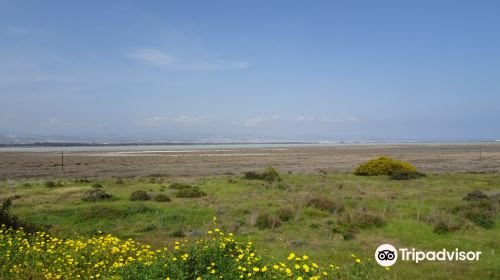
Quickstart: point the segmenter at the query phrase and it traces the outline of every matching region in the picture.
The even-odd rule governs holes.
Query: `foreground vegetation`
[[[381,279],[385,276],[381,268],[353,256],[353,263],[347,270],[341,270],[339,266],[331,264],[326,267],[321,267],[307,256],[290,253],[286,259],[280,260],[260,256],[255,252],[252,242],[236,242],[232,233],[226,235],[218,228],[207,232],[208,237],[190,243],[186,240],[176,242],[169,248],[153,249],[148,245],[141,245],[130,239],[124,241],[110,235],[102,235],[86,239],[60,239],[41,232],[27,234],[21,229],[16,231],[2,226],[0,230],[0,278],[5,279],[182,279],[322,279]]]
[[[295,264],[287,259],[292,251],[298,256],[309,255],[319,267],[306,277],[325,271],[329,277],[358,278],[420,279],[424,276],[430,279],[497,279],[500,274],[498,251],[500,244],[499,219],[497,213],[500,188],[500,173],[478,174],[467,173],[445,174],[428,174],[403,180],[389,176],[367,177],[321,170],[308,174],[275,173],[269,169],[262,172],[198,178],[174,178],[159,174],[137,178],[112,178],[104,179],[86,178],[44,181],[40,180],[4,181],[0,184],[0,198],[12,200],[11,213],[29,225],[35,225],[61,242],[56,260],[67,262],[65,242],[72,242],[80,244],[95,243],[101,238],[109,241],[109,245],[86,245],[90,255],[96,248],[95,258],[83,267],[106,261],[108,270],[117,260],[107,255],[111,245],[134,244],[135,253],[144,249],[138,242],[152,246],[146,250],[155,254],[155,259],[148,268],[133,262],[113,271],[101,270],[88,270],[107,277],[139,274],[145,277],[168,277],[179,279],[173,271],[191,271],[187,277],[214,277],[223,271],[214,268],[217,273],[206,273],[208,267],[213,267],[212,262],[232,272],[224,275],[225,279],[234,274],[232,269],[240,272],[234,262],[234,251],[220,248],[221,242],[241,249],[254,242],[248,254],[254,253],[259,260],[244,267],[248,270],[267,268],[269,276],[284,275],[282,270],[273,272],[272,268],[282,262],[294,272]],[[459,262],[422,262],[417,265],[407,262],[399,262],[388,271],[369,264],[376,247],[383,243],[390,243],[396,246],[429,250],[454,249],[483,251],[482,258],[477,263]],[[38,262],[55,260],[34,252],[29,257],[17,252],[16,264],[22,264],[24,259],[36,269]],[[210,230],[214,233],[212,219],[218,217],[219,230],[227,232],[234,232],[237,240],[223,241],[228,235],[206,235]],[[6,235],[29,239],[31,249],[40,239],[40,234],[23,236],[21,232],[4,235],[2,244],[8,244]],[[191,266],[198,270],[186,270],[180,262],[172,265],[172,257],[182,261],[182,254],[188,254]],[[14,278],[9,270],[3,269],[3,278]],[[38,271],[23,270],[36,279]],[[221,254],[215,262],[207,256]],[[331,263],[341,274],[334,274],[330,267]],[[175,251],[175,241],[184,249]],[[204,251],[204,248],[219,248],[218,251]],[[307,267],[312,268],[312,262],[307,260]],[[251,271],[253,280],[259,275]],[[359,276],[371,272],[372,276]],[[292,274],[306,278],[304,274]]]

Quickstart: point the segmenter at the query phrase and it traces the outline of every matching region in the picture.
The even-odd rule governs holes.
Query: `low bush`
[[[445,234],[459,230],[461,227],[461,222],[457,222],[455,218],[451,216],[445,216],[443,217],[439,217],[434,223],[433,228],[433,232],[437,234]]]
[[[417,171],[400,170],[396,170],[391,173],[390,178],[392,180],[405,180],[416,179],[421,178],[426,176],[426,175]]]
[[[246,173],[245,171],[243,178],[249,180],[259,180],[261,179],[261,175],[258,173],[254,171],[247,171]]]
[[[192,188],[182,189],[178,190],[176,193],[176,197],[181,198],[196,198],[203,197],[207,195],[204,191],[200,190],[198,187],[190,187]]]
[[[445,234],[449,232],[450,230],[447,223],[443,221],[438,221],[438,222],[434,224],[433,228],[433,232],[437,234]]]
[[[473,201],[488,200],[491,198],[481,190],[474,190],[474,191],[467,193],[464,198],[465,201]]]
[[[281,181],[281,177],[280,176],[276,169],[271,166],[270,166],[266,168],[262,174],[262,180],[269,181],[267,182]]]
[[[10,213],[10,210],[12,206],[12,201],[9,199],[7,199],[1,203],[0,208],[0,225],[2,225],[2,227],[7,227],[16,229],[22,227],[25,231],[30,232],[34,232],[40,230],[39,227],[29,223],[26,223],[22,221],[16,216]]]
[[[370,160],[360,165],[354,170],[354,174],[360,176],[367,176],[390,175],[395,172],[404,170],[411,172],[415,172],[417,171],[415,167],[409,163],[403,161],[397,160],[387,157],[382,157]]]
[[[365,229],[373,227],[380,227],[384,225],[385,223],[384,219],[379,215],[375,213],[367,211],[363,211],[354,215],[354,225],[362,229]]]
[[[286,222],[290,221],[291,220],[295,217],[295,211],[293,208],[289,207],[283,207],[279,209],[278,209],[276,214],[281,221]]]
[[[172,237],[177,238],[181,238],[186,236],[185,232],[181,229],[179,229],[174,231],[169,234]]]
[[[382,216],[375,212],[363,207],[355,211],[344,212],[338,216],[333,225],[332,233],[337,233],[343,236],[344,240],[350,240],[355,238],[356,233],[362,229],[366,229],[374,227],[380,227],[385,225],[385,221]]]
[[[137,190],[133,192],[132,192],[129,198],[130,201],[143,201],[150,200],[151,198],[149,194],[145,191],[141,190]]]
[[[52,181],[46,181],[45,183],[44,181],[44,186],[48,188],[53,188],[57,187],[57,186],[56,182]]]
[[[338,221],[339,224],[348,225],[355,228],[365,229],[373,227],[382,227],[385,223],[384,219],[379,214],[364,207],[355,211],[347,212],[340,217]]]
[[[169,185],[169,189],[173,189],[177,190],[188,189],[192,188],[193,186],[190,185],[185,183],[184,183],[175,182]]]
[[[467,193],[464,198],[465,204],[454,208],[451,212],[457,213],[463,217],[467,219],[476,225],[483,228],[487,229],[491,229],[495,227],[496,223],[496,214],[499,202],[486,194],[480,190],[474,190],[474,191]]]
[[[262,213],[257,216],[256,223],[255,225],[261,230],[268,229],[273,229],[280,226],[281,225],[281,221],[276,217],[269,215],[271,214],[266,213]]]
[[[159,202],[170,202],[171,200],[172,199],[168,196],[164,194],[159,194],[154,197],[154,201]]]
[[[462,212],[465,218],[469,219],[473,223],[478,226],[486,229],[490,229],[495,228],[496,208],[493,202],[488,200],[483,200],[481,201],[472,201],[466,206],[462,208]]]
[[[92,188],[97,189],[102,189],[103,187],[101,184],[97,183],[96,183],[92,185]]]
[[[90,179],[86,178],[78,178],[73,181],[76,183],[89,183],[91,182]]]
[[[327,211],[333,213],[343,212],[344,208],[343,204],[324,197],[314,197],[316,198],[312,198],[307,201],[306,206],[315,208],[320,210]]]
[[[147,226],[140,230],[140,232],[150,232],[156,230],[157,227],[154,225],[147,225]]]
[[[347,240],[352,240],[354,239],[356,234],[359,230],[356,227],[348,225],[334,225],[332,229],[332,233],[335,234],[339,234],[343,239],[344,240],[349,241]]]
[[[104,190],[97,188],[99,189],[92,189],[85,192],[84,193],[81,198],[84,201],[94,202],[97,201],[108,200],[113,197],[112,196],[104,191]]]
[[[269,182],[272,182],[281,181],[281,178],[279,174],[276,169],[271,166],[268,166],[264,171],[260,173],[253,171],[248,171],[244,173],[244,179],[251,180],[261,180]]]

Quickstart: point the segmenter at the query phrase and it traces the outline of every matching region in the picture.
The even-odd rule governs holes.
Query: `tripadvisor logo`
[[[376,249],[375,254],[375,259],[379,265],[386,267],[387,267],[391,266],[395,264],[398,258],[398,253],[395,247],[390,244],[382,244]]]
[[[414,248],[410,249],[406,248],[400,248],[397,250],[392,244],[382,244],[375,250],[375,259],[379,265],[386,267],[394,265],[398,259],[398,255],[401,261],[409,261],[417,263],[424,261],[478,261],[482,251],[461,251],[457,248],[449,252],[446,248],[439,251],[419,251]]]

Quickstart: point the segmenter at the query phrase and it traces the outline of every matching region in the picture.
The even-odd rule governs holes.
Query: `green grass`
[[[241,175],[206,177],[189,183],[198,187],[209,195],[199,198],[176,198],[172,190],[167,189],[171,179],[161,176],[125,179],[123,184],[117,184],[115,179],[93,180],[89,183],[78,183],[63,180],[64,186],[47,188],[42,181],[29,181],[31,186],[22,186],[26,181],[17,182],[15,187],[7,186],[7,182],[0,182],[0,200],[18,194],[21,198],[14,200],[12,212],[27,222],[50,226],[50,232],[62,237],[90,236],[100,231],[124,238],[132,237],[139,241],[151,244],[158,247],[168,245],[178,239],[172,233],[181,230],[190,238],[198,238],[211,228],[212,217],[216,216],[223,229],[237,233],[240,239],[253,241],[261,252],[282,258],[291,251],[312,256],[325,264],[333,262],[342,266],[352,262],[350,255],[354,253],[364,258],[373,258],[375,248],[383,243],[425,250],[451,249],[479,250],[483,252],[481,260],[475,263],[453,262],[440,263],[424,262],[417,265],[407,262],[398,262],[388,273],[390,277],[401,279],[419,279],[423,277],[437,279],[494,279],[500,277],[499,257],[500,238],[499,219],[497,214],[495,229],[481,229],[465,219],[458,231],[440,235],[433,232],[433,218],[465,203],[462,199],[466,193],[476,189],[481,189],[488,193],[500,192],[500,174],[430,174],[426,177],[414,180],[394,181],[385,176],[371,177],[362,177],[341,173],[333,173],[326,176],[315,174],[280,174],[282,182],[269,183],[259,180],[245,180]],[[356,229],[352,239],[344,240],[343,236],[333,230],[335,225],[342,221],[341,213],[334,214],[306,206],[308,199],[319,196],[343,203],[346,212],[353,213],[364,209],[383,218],[385,222],[384,226]],[[260,230],[255,224],[256,217],[263,212],[273,216],[282,207],[292,207],[295,211],[294,216],[278,228]],[[138,189],[158,193],[162,191],[172,198],[172,202],[128,201],[131,192]],[[105,191],[114,197],[109,201],[83,202],[80,196],[95,183],[103,184]],[[278,184],[286,184],[289,188],[280,188]]]

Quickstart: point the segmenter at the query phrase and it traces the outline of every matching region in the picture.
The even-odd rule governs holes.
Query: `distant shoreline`
[[[0,144],[0,148],[31,147],[109,147],[132,146],[202,146],[239,145],[291,145],[300,144],[309,145],[313,144],[324,145],[356,145],[360,144],[364,145],[375,144],[373,145],[382,144],[386,145],[389,144],[454,144],[481,143],[500,143],[500,140],[465,140],[461,141],[457,140],[452,140],[448,141],[444,140],[442,141],[274,141],[252,142],[239,141],[231,142],[142,142],[121,142],[111,143],[89,142],[44,142],[22,143],[10,143]]]
[[[105,143],[96,143],[74,142],[53,142],[55,143],[49,142],[22,143],[4,144],[0,144],[0,148],[7,147],[103,147],[126,146],[185,146],[208,145],[248,145],[259,144],[265,145],[278,144],[319,144],[320,142],[311,141],[307,142],[293,141],[286,141],[282,142],[157,142],[159,143],[151,142],[137,143],[133,142]]]
[[[222,150],[241,149],[250,149],[255,148],[259,149],[296,148],[333,148],[344,147],[395,146],[428,145],[500,145],[500,141],[419,141],[394,142],[358,141],[340,141],[336,142],[318,141],[287,141],[279,142],[274,142],[187,142],[135,143],[126,142],[122,143],[83,143],[79,142],[55,143],[47,142],[36,143],[0,144],[0,152],[58,152],[62,151],[71,152],[118,151],[166,151],[195,150],[213,150],[218,149]]]

